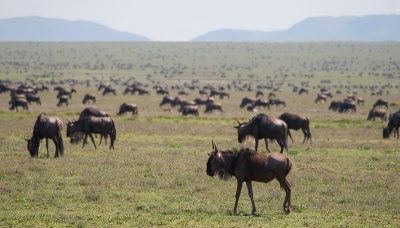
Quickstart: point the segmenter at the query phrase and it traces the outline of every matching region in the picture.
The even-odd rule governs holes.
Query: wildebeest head
[[[39,141],[34,140],[31,138],[25,138],[25,139],[27,142],[27,148],[31,156],[31,157],[38,156],[39,142]]]
[[[78,130],[78,121],[80,120],[76,121],[73,122],[69,120],[67,122],[67,137],[70,137],[70,141],[72,144],[76,144],[80,142],[82,139],[84,135],[84,134]]]
[[[234,126],[234,128],[238,129],[238,142],[241,143],[245,141],[246,141],[246,135],[244,131],[243,126],[246,123],[242,123],[237,120],[238,124],[238,126]]]
[[[221,155],[218,150],[214,141],[212,141],[212,151],[209,155],[209,158],[207,164],[207,175],[211,176],[212,177],[214,176],[216,172],[222,168],[220,162],[221,164]]]
[[[389,128],[384,128],[383,131],[383,138],[385,138],[386,139],[390,137],[391,131]]]

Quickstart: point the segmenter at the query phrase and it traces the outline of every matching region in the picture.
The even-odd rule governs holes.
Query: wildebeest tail
[[[62,124],[61,120],[57,120],[59,121],[56,121],[56,124],[59,131],[58,134],[58,142],[59,152],[61,156],[63,156],[64,150],[64,146],[61,131],[62,133],[63,122]]]

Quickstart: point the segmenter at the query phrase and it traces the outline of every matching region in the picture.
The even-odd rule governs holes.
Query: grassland
[[[328,110],[329,104],[314,104],[314,99],[322,80],[329,80],[346,94],[347,90],[339,85],[393,85],[384,90],[390,93],[381,97],[391,101],[399,101],[398,86],[400,45],[395,43],[241,44],[185,43],[0,43],[0,79],[45,81],[71,79],[92,81],[92,87],[76,85],[78,93],[74,94],[69,107],[56,108],[55,91],[41,92],[43,106],[31,105],[29,112],[12,112],[8,110],[9,94],[0,94],[0,227],[85,227],[108,226],[245,227],[249,226],[264,227],[315,227],[348,226],[352,227],[379,226],[397,227],[400,223],[400,148],[398,139],[382,140],[382,128],[386,123],[380,120],[373,122],[366,120],[369,109],[377,98],[364,89],[350,87],[349,91],[356,91],[367,100],[365,106],[358,106],[357,113],[338,114]],[[111,78],[122,80],[132,76],[143,83],[182,84],[196,78],[202,84],[224,85],[238,79],[253,86],[267,82],[283,82],[278,98],[286,100],[288,106],[259,111],[276,117],[285,111],[302,114],[310,118],[313,144],[302,145],[302,132],[292,132],[294,143],[289,143],[289,154],[295,165],[287,178],[293,186],[292,195],[293,212],[287,216],[282,211],[284,194],[276,181],[267,184],[253,183],[257,213],[250,216],[251,204],[244,187],[240,201],[238,217],[232,214],[236,184],[234,179],[225,182],[208,176],[205,171],[212,138],[220,149],[245,146],[254,147],[253,141],[243,146],[237,143],[237,133],[233,127],[237,119],[244,121],[255,114],[239,108],[240,99],[245,96],[254,97],[256,93],[231,91],[231,99],[217,100],[222,103],[225,113],[203,114],[202,110],[199,118],[181,117],[177,111],[164,114],[158,105],[162,97],[153,93],[149,96],[122,95],[123,85],[113,86],[119,90],[117,96],[101,96],[94,85],[102,80],[107,81]],[[77,118],[84,106],[81,101],[85,93],[96,93],[98,102],[94,106],[107,111],[114,118],[117,128],[116,150],[109,150],[102,144],[96,151],[91,143],[83,149],[78,145],[70,144],[64,132],[65,156],[58,159],[46,158],[45,148],[41,146],[39,158],[30,158],[23,137],[30,135],[37,115],[42,112],[60,117],[64,122],[69,118]],[[135,117],[115,115],[122,102],[135,103],[139,106],[139,115]],[[291,91],[288,83],[299,85],[301,81],[310,81],[310,94],[299,96]],[[189,100],[199,96],[197,91],[189,91]],[[273,142],[270,147],[275,152],[279,151],[279,146]],[[342,100],[346,95],[334,95],[334,100]],[[54,156],[54,145],[50,144],[50,154]],[[322,66],[325,60],[331,60],[326,66]],[[260,147],[265,153],[263,142]]]

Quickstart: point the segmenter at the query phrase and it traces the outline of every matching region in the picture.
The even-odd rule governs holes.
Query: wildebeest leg
[[[308,139],[310,140],[310,144],[312,144],[311,133],[309,126],[307,129]]]
[[[258,139],[255,139],[255,151],[259,150],[258,149]]]
[[[91,133],[89,133],[89,135],[94,145],[95,149],[97,149],[94,139]]]
[[[52,138],[53,142],[54,143],[56,148],[55,157],[56,159],[59,155],[59,154],[58,150],[60,148],[56,145],[58,145],[58,142],[56,138]],[[47,137],[46,139],[46,144],[47,142]]]
[[[256,211],[255,203],[254,201],[252,187],[251,181],[250,181],[246,182],[246,184],[248,189],[248,193],[251,200],[252,206],[252,213],[253,215]]]
[[[294,142],[289,129],[288,130],[288,135],[291,139],[292,143]],[[304,145],[304,142],[303,143]]]
[[[280,177],[276,179],[279,181],[279,182],[282,188],[285,190],[286,194],[284,202],[283,207],[285,213],[288,214],[291,212],[291,186],[287,180],[286,181],[286,177]]]
[[[281,148],[280,153],[283,153],[284,147],[285,147],[283,139],[280,138],[276,140],[279,145]]]
[[[49,154],[48,145],[48,138],[46,138],[46,146],[47,154],[47,158],[49,158]]]
[[[238,181],[237,184],[236,199],[234,208],[234,212],[235,216],[237,214],[237,210],[238,202],[240,195],[242,187],[242,182]]]
[[[268,147],[268,140],[266,137],[264,140],[265,142],[266,149],[270,154],[270,151]]]
[[[303,144],[305,143],[307,138],[308,138],[308,135],[305,129],[303,127],[302,130],[304,135]]]
[[[83,145],[82,148],[84,148],[84,147],[87,142],[87,140],[88,134],[85,134],[85,137],[83,141]]]

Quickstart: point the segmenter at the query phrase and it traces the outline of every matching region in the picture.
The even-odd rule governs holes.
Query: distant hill
[[[69,21],[61,19],[53,19],[38,17],[19,17],[21,18],[0,19],[0,41],[77,41],[150,41],[149,39],[143,36],[133,34],[126,32],[120,32],[94,22],[84,21]]]
[[[286,30],[282,31],[269,32],[226,29],[213,31],[197,37],[191,41],[215,41],[226,42],[230,41],[237,42],[263,42],[267,41],[274,42],[281,42],[290,41],[294,42],[311,41],[400,41],[400,15],[370,15],[372,16],[354,17],[322,17],[308,18]]]

